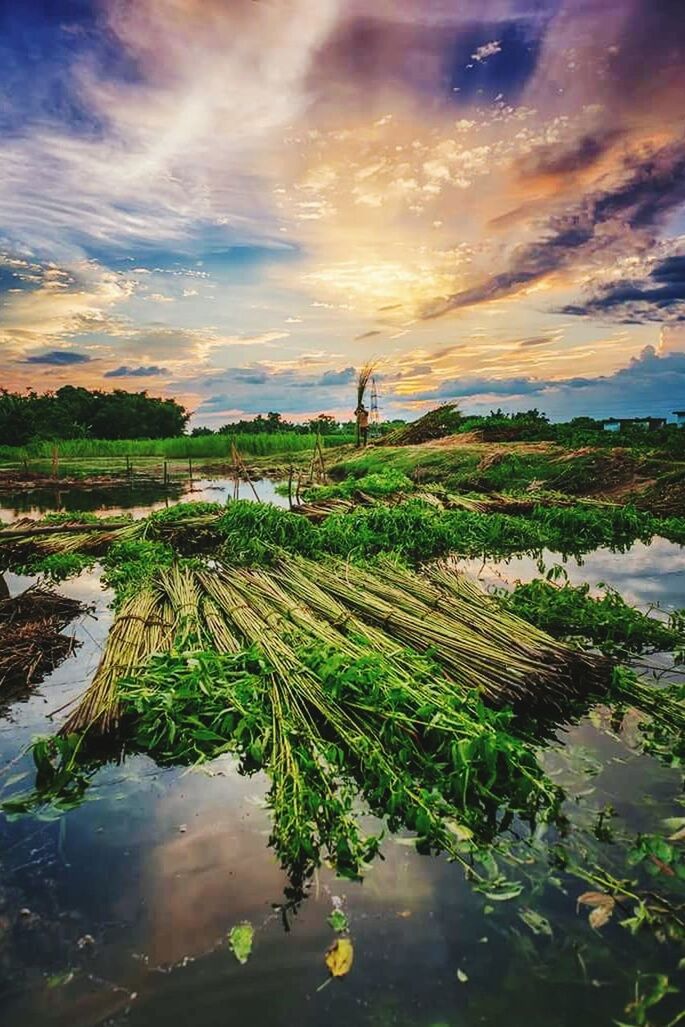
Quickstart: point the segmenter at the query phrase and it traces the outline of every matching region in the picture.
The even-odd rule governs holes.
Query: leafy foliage
[[[556,637],[572,638],[584,644],[593,646],[608,654],[624,657],[629,657],[655,651],[676,651],[678,662],[685,662],[685,623],[682,610],[663,620],[647,615],[626,602],[616,590],[604,585],[601,597],[592,597],[589,584],[574,586],[568,583],[560,587],[545,579],[535,579],[528,583],[520,584],[510,593],[502,591],[499,597],[507,608]]]
[[[132,393],[121,390],[106,392],[67,385],[52,393],[12,393],[5,390],[0,390],[0,436],[7,446],[21,446],[35,439],[66,439],[91,438],[114,439],[159,438],[181,434],[190,415],[176,400],[150,397],[146,392]]]

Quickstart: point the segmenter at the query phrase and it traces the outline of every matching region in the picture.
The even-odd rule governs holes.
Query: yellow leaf
[[[353,962],[354,954],[353,946],[351,940],[345,937],[340,937],[328,949],[325,956],[325,962],[332,977],[340,977],[346,975],[351,968]]]
[[[606,907],[612,910],[615,904],[614,898],[609,894],[597,891],[588,891],[579,896],[577,900],[577,906],[585,905],[599,908]]]
[[[668,841],[685,841],[685,826],[684,826],[668,837]]]
[[[615,905],[615,899],[607,893],[595,891],[588,891],[577,898],[577,908],[583,905],[592,907],[591,911],[588,918],[588,922],[593,929],[598,929],[605,925],[611,919]]]
[[[588,918],[588,922],[593,929],[598,929],[605,925],[611,918],[613,911],[613,906],[605,905],[599,905],[592,910]]]

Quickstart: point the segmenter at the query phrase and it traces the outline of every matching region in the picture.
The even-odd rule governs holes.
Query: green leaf
[[[244,921],[232,927],[229,933],[228,938],[229,947],[240,964],[243,965],[247,962],[252,950],[254,931],[253,927],[249,921]]]
[[[552,938],[552,928],[548,919],[536,911],[530,908],[524,908],[519,913],[520,918],[535,935],[545,935]]]
[[[327,919],[328,924],[338,933],[341,933],[347,931],[349,926],[346,914],[340,908],[335,908]]]

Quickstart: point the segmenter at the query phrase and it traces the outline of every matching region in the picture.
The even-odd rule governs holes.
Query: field
[[[90,439],[61,440],[56,446],[60,462],[68,462],[76,460],[119,459],[161,458],[170,460],[181,459],[229,459],[233,443],[244,456],[268,456],[312,451],[315,444],[315,436],[293,433],[256,434],[236,433],[231,435],[185,436],[163,439],[104,440]],[[51,462],[54,445],[46,440],[21,447],[0,446],[0,461],[9,465],[20,464],[26,461]],[[332,447],[352,442],[352,437],[343,435],[330,435],[322,438],[323,445]]]
[[[315,939],[313,988],[355,972],[364,956],[378,976],[381,938],[409,947],[431,981],[422,953],[435,944],[436,921],[447,907],[459,924],[458,951],[429,990],[415,984],[435,1024],[470,986],[479,1023],[487,1015],[491,974],[505,965],[515,981],[535,972],[546,1005],[563,981],[588,1022],[648,1023],[640,1011],[658,1005],[659,1027],[678,1022],[685,931],[685,820],[682,806],[685,712],[685,510],[677,498],[683,467],[657,454],[608,449],[572,451],[551,443],[489,443],[449,439],[419,445],[332,449],[292,510],[261,501],[183,502],[146,508],[132,481],[129,507],[83,513],[63,504],[74,486],[54,487],[54,511],[0,529],[0,570],[18,591],[36,581],[35,612],[31,590],[0,603],[10,616],[20,606],[31,647],[53,645],[49,663],[30,662],[28,643],[10,660],[0,690],[13,715],[0,782],[0,831],[7,844],[12,891],[4,900],[10,923],[37,912],[58,941],[32,977],[19,944],[5,947],[5,966],[31,980],[31,1003],[56,1001],[66,1017],[94,984],[109,1017],[138,993],[156,995],[159,965],[173,982],[194,963],[202,974],[283,971],[301,981],[297,960],[310,967],[307,932]],[[244,451],[254,472],[284,474],[291,461],[306,480],[311,439],[296,435],[287,450]],[[134,926],[108,927],[136,887],[156,919],[141,943]],[[21,869],[37,861],[48,880],[66,878],[74,912],[30,882]],[[45,619],[56,592],[73,600],[74,637]],[[121,466],[122,453],[72,452],[63,458],[103,471]],[[193,456],[209,476],[228,459],[207,449],[208,439]],[[189,456],[162,448],[138,457],[149,469]],[[540,1014],[539,997],[527,999],[531,1024]],[[32,838],[45,828],[45,858]],[[476,579],[489,566],[496,584]],[[96,983],[117,978],[117,992]],[[130,959],[143,949],[151,964]]]

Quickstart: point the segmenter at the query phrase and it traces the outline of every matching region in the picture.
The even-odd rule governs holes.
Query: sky
[[[347,420],[355,407],[354,371],[367,360],[376,359],[381,417],[413,418],[441,402],[456,401],[465,413],[538,408],[556,420],[579,416],[666,416],[685,406],[685,6],[681,0],[71,0],[69,0],[0,0],[0,388],[47,390],[70,384],[178,397],[193,413],[191,424],[211,426],[275,409],[298,421],[326,412]]]

